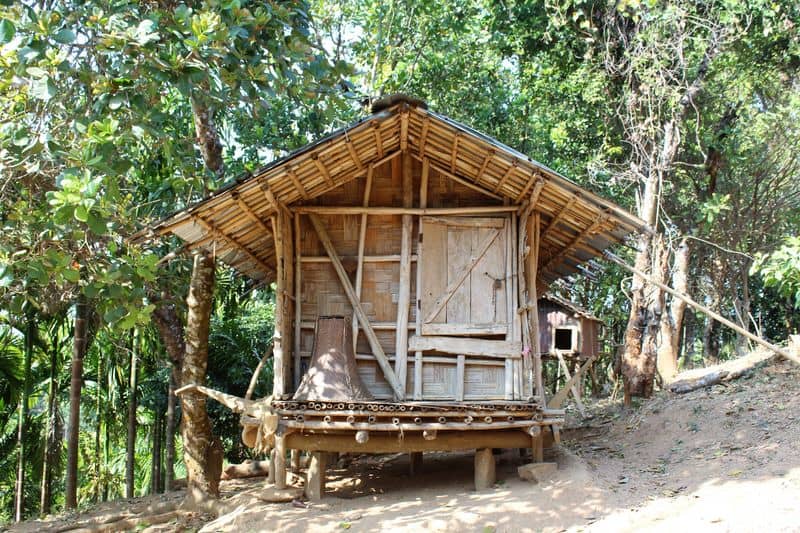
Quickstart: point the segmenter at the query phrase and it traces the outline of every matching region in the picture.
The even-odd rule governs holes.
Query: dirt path
[[[331,472],[328,497],[322,503],[301,507],[294,504],[268,504],[257,499],[263,480],[225,482],[225,498],[233,512],[207,527],[211,531],[479,531],[631,531],[643,529],[661,531],[800,531],[800,370],[787,363],[776,363],[745,379],[680,396],[662,395],[626,413],[617,403],[595,406],[594,417],[567,430],[561,449],[550,452],[550,459],[558,462],[559,470],[553,478],[537,485],[518,480],[515,468],[522,463],[515,450],[498,456],[498,484],[488,491],[473,491],[471,454],[426,454],[421,474],[409,477],[407,456],[358,457],[349,467]],[[161,531],[198,528],[206,518],[195,516],[189,520],[150,528]]]

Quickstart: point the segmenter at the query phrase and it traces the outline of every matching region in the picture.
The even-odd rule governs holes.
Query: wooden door
[[[508,302],[511,295],[511,284],[507,274],[508,248],[508,218],[490,217],[422,217],[422,237],[420,256],[421,279],[420,306],[422,335],[505,335],[509,330]]]

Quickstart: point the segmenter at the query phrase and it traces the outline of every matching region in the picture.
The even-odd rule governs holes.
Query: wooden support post
[[[294,276],[295,290],[295,299],[294,303],[295,309],[294,340],[294,354],[293,391],[298,389],[301,378],[301,338],[302,316],[302,258],[300,225],[301,227],[300,214],[295,213],[293,218],[294,226],[294,236],[295,268]]]
[[[297,449],[292,449],[290,453],[290,468],[293,473],[297,474],[300,470],[300,464],[301,454],[300,456],[301,451]]]
[[[286,463],[286,455],[285,438],[284,433],[280,432],[275,435],[275,446],[274,450],[275,454],[274,463],[274,469],[275,477],[274,484],[277,489],[286,489],[286,483],[287,474]]]
[[[410,469],[409,473],[412,477],[417,474],[421,471],[423,459],[423,452],[411,452],[409,457],[410,463]]]
[[[421,311],[421,297],[422,277],[423,273],[422,264],[420,260],[422,252],[422,224],[420,219],[418,226],[417,253],[416,290],[416,317],[415,332],[417,336],[421,335],[422,322]],[[422,400],[423,396],[422,382],[423,378],[423,351],[415,351],[414,374],[414,389],[413,396],[415,400]],[[420,203],[419,207],[423,209],[427,207],[428,186],[430,167],[429,159],[425,158],[422,162],[422,166],[420,186]]]
[[[312,501],[317,501],[321,500],[324,494],[327,456],[327,452],[316,451],[312,453],[307,473],[307,477],[305,489],[305,496]]]
[[[295,243],[293,235],[293,214],[285,210],[279,214],[284,218],[283,226],[284,236],[284,278],[285,276],[283,297],[284,313],[284,323],[283,327],[284,353],[283,369],[284,375],[284,393],[290,393],[294,391],[293,385],[294,331],[293,321],[295,317],[295,299],[291,296],[295,289]]]
[[[496,480],[496,470],[495,459],[491,448],[482,448],[475,451],[474,466],[474,478],[476,490],[484,490],[492,487]]]
[[[464,400],[465,378],[465,355],[457,355],[456,376],[456,388],[455,399],[460,402]]]
[[[410,307],[411,275],[411,253],[413,220],[411,215],[405,213],[402,217],[401,238],[401,253],[397,310],[397,320],[395,354],[395,371],[402,390],[406,392],[408,340],[408,323]],[[402,165],[403,207],[409,208],[413,207],[413,178],[412,174],[413,164],[412,158],[408,152],[403,152],[402,157]]]
[[[547,404],[547,407],[553,409],[560,409],[563,403],[566,399],[572,387],[580,378],[596,359],[598,355],[594,355],[588,359],[572,377],[566,382],[564,387],[560,390],[551,398]],[[562,368],[559,365],[559,370]]]
[[[543,462],[544,434],[541,426],[532,426],[528,431],[531,437],[532,459],[534,463]]]
[[[556,350],[555,352],[560,365],[567,379],[567,383],[564,388],[568,388],[572,393],[576,403],[578,410],[582,416],[585,416],[585,409],[580,397],[577,386],[578,388],[583,380],[581,380],[582,374],[581,369],[575,374],[575,378],[574,380],[560,350]]]
[[[274,366],[273,397],[280,398],[287,392],[286,387],[285,362],[286,353],[285,324],[286,320],[284,303],[285,299],[286,283],[284,237],[285,233],[283,223],[285,219],[280,212],[271,217],[273,231],[277,269],[276,282],[276,300],[274,314],[274,326],[273,349]]]
[[[276,459],[276,452],[274,448],[269,451],[268,456],[269,454],[269,460],[267,482],[269,484],[274,484],[276,479],[276,471],[275,467]]]
[[[533,211],[525,222],[527,226],[526,231],[529,242],[529,249],[526,256],[525,267],[526,284],[528,292],[528,322],[531,344],[533,371],[533,381],[536,389],[535,393],[539,398],[542,405],[546,404],[542,367],[538,309],[538,294],[537,283],[539,248],[541,239],[540,230],[540,213]],[[535,202],[530,206],[535,209]]]
[[[352,285],[348,275],[342,264],[324,225],[317,215],[310,214],[309,217],[322,244],[331,260],[337,275],[364,331],[377,362],[383,373],[385,378],[394,392],[396,399],[400,400],[404,399],[404,392],[400,385],[377,337],[371,326]]]
[[[368,213],[362,213],[360,222],[358,248],[358,255],[355,286],[356,294],[360,302],[362,293],[363,279],[364,257]],[[363,197],[363,207],[368,207],[371,193],[374,171],[374,167],[370,166],[367,171],[365,186]],[[352,324],[353,336],[353,348],[355,353],[357,347],[359,324],[354,310]]]

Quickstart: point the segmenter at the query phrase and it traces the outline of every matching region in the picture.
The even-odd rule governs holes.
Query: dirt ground
[[[561,447],[548,451],[549,459],[558,462],[558,471],[550,480],[536,484],[520,481],[515,468],[524,462],[514,450],[498,456],[498,481],[494,488],[476,493],[472,488],[472,454],[425,454],[422,471],[411,478],[407,456],[358,457],[349,467],[330,471],[327,499],[317,504],[288,503],[272,504],[257,500],[264,480],[240,480],[223,483],[224,497],[231,512],[215,521],[203,515],[185,515],[166,524],[144,528],[153,531],[195,530],[212,531],[476,531],[485,533],[507,531],[674,531],[689,527],[691,531],[800,531],[800,367],[780,361],[737,381],[682,395],[662,394],[625,412],[618,402],[606,401],[592,407],[591,419],[570,419]],[[28,522],[28,530],[44,531],[66,523],[62,519],[56,522]],[[72,526],[81,522],[80,517],[71,517]]]

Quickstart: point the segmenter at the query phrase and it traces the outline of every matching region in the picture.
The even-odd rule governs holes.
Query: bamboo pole
[[[654,279],[635,267],[629,265],[616,255],[608,251],[604,251],[604,256],[611,261],[638,276],[645,281],[656,286],[675,297],[682,300],[692,307],[700,311],[744,336],[756,343],[796,363],[800,364],[800,357],[769,342],[757,336],[692,299],[688,296],[675,290],[664,284]]]
[[[284,336],[285,328],[285,288],[286,277],[284,265],[284,238],[285,234],[283,226],[284,216],[279,212],[271,218],[274,239],[276,262],[277,267],[275,300],[273,350],[274,363],[273,368],[274,377],[273,388],[273,397],[280,398],[286,393],[284,365],[285,349],[285,340]]]
[[[347,274],[341,262],[330,238],[322,222],[317,215],[311,213],[309,217],[322,244],[332,261],[333,266],[349,300],[356,313],[358,319],[361,323],[377,362],[383,372],[384,376],[394,392],[397,399],[403,399],[404,395],[390,363],[364,311]]]
[[[297,206],[293,208],[294,212],[305,214],[330,215],[356,215],[365,213],[369,215],[416,215],[420,216],[437,215],[460,215],[493,214],[516,212],[520,206],[514,205],[510,206],[484,206],[441,208],[372,207],[346,206]]]
[[[571,389],[584,373],[593,363],[596,359],[597,355],[591,356],[565,384],[565,386],[556,393],[550,400],[547,405],[547,409],[559,409],[567,397]]]

